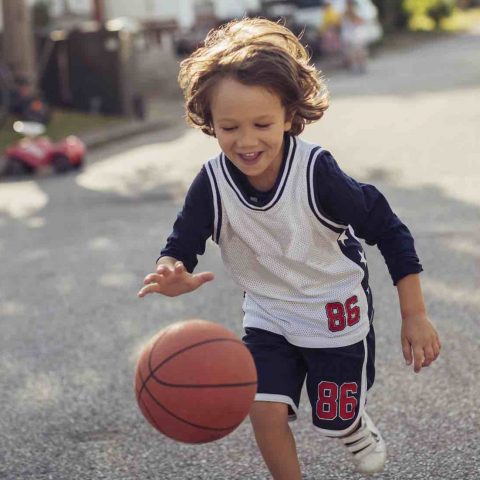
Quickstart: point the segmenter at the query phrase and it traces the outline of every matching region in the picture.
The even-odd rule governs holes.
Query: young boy
[[[139,297],[155,292],[172,297],[195,290],[213,279],[212,272],[192,273],[210,235],[220,247],[225,266],[245,292],[244,311],[245,342],[254,357],[258,374],[258,391],[250,415],[258,446],[274,479],[301,480],[295,442],[287,420],[295,418],[304,379],[312,407],[313,422],[322,434],[342,440],[357,470],[367,475],[383,470],[386,452],[385,444],[365,410],[366,393],[374,381],[374,353],[373,308],[365,255],[357,237],[380,248],[398,290],[402,317],[402,347],[407,364],[413,363],[416,372],[436,359],[440,349],[438,335],[426,315],[418,274],[422,270],[408,229],[391,210],[386,200],[374,186],[359,183],[344,174],[328,151],[297,138],[306,124],[321,118],[328,105],[328,96],[318,71],[309,63],[308,54],[295,36],[283,26],[261,19],[242,19],[208,34],[205,44],[181,64],[179,80],[185,95],[189,122],[216,137],[222,153],[206,163],[193,182],[154,272],[146,276]]]

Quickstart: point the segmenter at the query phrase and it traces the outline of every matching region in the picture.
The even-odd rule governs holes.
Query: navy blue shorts
[[[305,348],[290,344],[283,336],[257,328],[246,328],[243,340],[253,356],[256,365],[258,377],[258,387],[255,400],[286,403],[289,407],[289,418],[293,420],[297,415],[303,385],[306,379],[306,387],[312,408],[312,422],[325,434],[331,436],[342,436],[356,424],[362,413],[366,402],[366,392],[373,385],[375,373],[374,361],[375,351],[375,333],[372,325],[367,336],[364,340],[349,346],[336,348]]]

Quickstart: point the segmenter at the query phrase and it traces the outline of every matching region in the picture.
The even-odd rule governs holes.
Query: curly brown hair
[[[310,56],[297,37],[287,28],[280,24],[261,18],[245,18],[233,21],[209,32],[202,47],[198,48],[191,56],[181,62],[178,80],[184,94],[187,120],[193,126],[199,128],[208,135],[215,136],[209,98],[211,89],[221,78],[230,77],[246,85],[262,86],[279,95],[288,117],[293,122],[289,133],[296,136],[302,132],[306,124],[311,123],[321,118],[328,107],[329,99],[328,92],[320,72],[310,62]]]

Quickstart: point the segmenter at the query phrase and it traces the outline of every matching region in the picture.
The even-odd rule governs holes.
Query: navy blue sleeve
[[[394,285],[402,278],[411,273],[418,273],[423,270],[415,250],[413,238],[408,228],[401,221],[392,210],[386,199],[378,189],[372,185],[358,182],[344,173],[330,153],[325,151],[317,158],[314,170],[315,200],[321,211],[325,213],[327,217],[338,223],[351,225],[357,237],[364,239],[368,245],[377,245],[384,258]]]
[[[208,238],[212,235],[214,220],[213,198],[210,183],[204,166],[192,183],[187,193],[182,210],[178,214],[171,233],[167,240],[166,246],[161,250],[160,257],[165,256],[171,256],[183,262],[188,272],[192,273],[198,262],[197,257],[205,252],[205,245]]]

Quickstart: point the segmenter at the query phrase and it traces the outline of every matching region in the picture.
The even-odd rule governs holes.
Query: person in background
[[[342,19],[341,30],[341,37],[342,47],[346,65],[353,73],[364,73],[367,67],[368,53],[368,47],[364,27],[365,22],[361,14],[357,0],[347,0],[346,9]]]
[[[341,15],[333,6],[331,0],[326,0],[323,7],[323,16],[320,28],[321,45],[322,53],[329,55],[335,54],[339,52],[341,47],[340,35],[340,31],[342,20]]]

